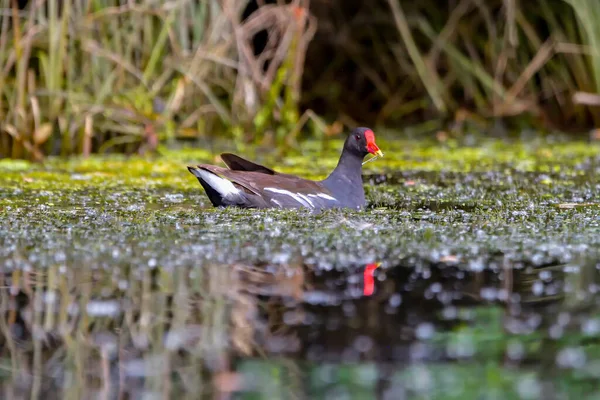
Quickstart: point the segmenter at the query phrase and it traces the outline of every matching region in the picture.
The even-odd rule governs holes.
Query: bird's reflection
[[[375,270],[379,267],[380,263],[371,263],[366,265],[364,272],[363,287],[363,296],[369,296],[373,294],[375,285],[374,280],[374,274]]]

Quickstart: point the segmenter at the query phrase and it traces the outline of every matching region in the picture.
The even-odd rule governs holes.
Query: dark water
[[[176,396],[219,398],[406,398],[491,397],[494,392],[501,398],[570,398],[578,393],[594,393],[600,369],[598,339],[600,332],[597,291],[599,286],[596,264],[577,269],[562,265],[517,268],[507,262],[492,270],[470,271],[458,266],[436,265],[380,267],[376,263],[329,271],[315,270],[308,265],[280,266],[215,265],[203,267],[201,274],[193,268],[166,272],[156,268],[139,273],[130,270],[128,281],[115,280],[114,273],[103,269],[75,272],[49,266],[48,271],[5,274],[2,295],[5,313],[2,319],[4,380],[1,385],[7,398],[172,398]]]

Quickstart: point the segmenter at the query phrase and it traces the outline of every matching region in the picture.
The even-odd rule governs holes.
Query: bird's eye
[[[356,134],[358,135],[355,135],[355,138],[358,142],[360,139],[360,135]]]

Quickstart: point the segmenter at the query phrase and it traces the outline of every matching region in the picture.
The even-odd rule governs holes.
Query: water
[[[581,143],[520,145],[484,141],[475,148],[459,147],[451,149],[410,142],[387,146],[386,158],[364,166],[369,206],[365,212],[329,211],[316,215],[300,211],[214,210],[185,166],[195,160],[194,152],[173,152],[156,159],[51,160],[45,166],[0,162],[0,291],[1,389],[3,398],[145,399],[150,398],[435,398],[595,398],[600,396],[600,278],[600,227],[598,149]],[[282,167],[288,172],[309,171],[322,177],[334,156],[315,171],[311,157]]]

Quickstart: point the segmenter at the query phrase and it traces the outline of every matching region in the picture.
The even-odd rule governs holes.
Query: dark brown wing
[[[257,172],[270,175],[276,175],[277,173],[273,170],[269,168],[259,164],[252,162],[234,154],[230,153],[222,153],[220,156],[223,161],[231,170],[242,171],[248,171]]]
[[[291,175],[277,174],[271,175],[263,172],[234,170],[212,165],[202,164],[198,168],[204,169],[230,181],[239,189],[245,191],[248,202],[268,207],[290,208],[305,207],[313,209],[320,209],[340,206],[340,200],[335,198],[330,191],[321,183]]]
[[[265,192],[266,188],[285,190],[293,193],[308,194],[314,194],[319,193],[330,194],[330,192],[320,183],[291,175],[274,173],[274,175],[256,171],[248,171],[234,170],[207,164],[202,164],[197,167],[202,168],[221,176],[257,195],[269,197],[271,195]],[[271,194],[275,192],[271,191]]]

